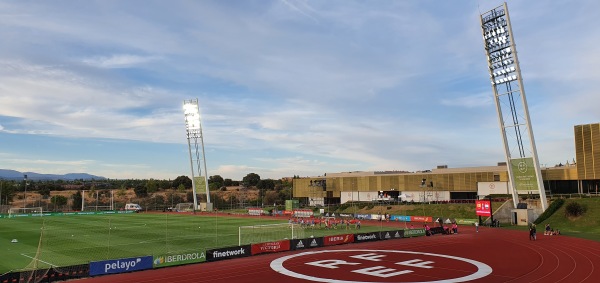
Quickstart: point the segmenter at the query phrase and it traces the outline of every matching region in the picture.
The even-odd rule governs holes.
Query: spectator
[[[552,231],[550,230],[552,230],[549,223],[547,223],[545,227],[544,235],[552,235]]]
[[[452,232],[455,234],[459,233],[458,232],[458,227],[455,221],[454,223],[453,221],[452,226]]]
[[[529,232],[529,236],[530,240],[534,240],[535,242],[536,238],[536,225],[534,224],[533,223],[530,227]]]

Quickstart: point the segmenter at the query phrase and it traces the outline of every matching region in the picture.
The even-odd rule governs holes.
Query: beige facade
[[[327,199],[340,198],[342,192],[372,192],[376,193],[382,191],[396,196],[402,191],[448,191],[452,195],[460,195],[460,193],[477,194],[477,182],[509,182],[506,164],[502,163],[497,166],[492,166],[461,168],[449,168],[442,166],[427,172],[399,172],[395,171],[377,172],[363,172],[329,173],[324,176],[295,179],[293,183],[293,196],[299,198],[323,198]],[[554,167],[542,168],[541,172],[546,191],[550,193],[590,193],[597,192],[600,185],[600,123],[580,125],[574,127],[575,136],[576,164],[568,164]],[[320,180],[326,182],[316,182]]]
[[[577,171],[578,179],[583,180],[595,180],[600,179],[600,123],[595,124],[577,125],[574,129],[577,165]]]
[[[379,192],[380,191],[391,192],[395,191],[399,192],[406,191],[439,191],[462,192],[477,192],[477,182],[508,181],[508,174],[505,166],[492,166],[488,167],[464,168],[454,168],[434,169],[429,172],[408,173],[404,172],[362,172],[340,173],[330,173],[322,177],[303,178],[294,180],[294,189],[293,193],[294,197],[327,198],[338,198],[343,191]],[[312,181],[317,181],[320,180],[325,180],[325,188],[319,185],[313,185]],[[422,184],[425,179],[424,186]]]
[[[382,172],[327,173],[327,176],[300,178],[294,180],[293,197],[322,198],[339,198],[342,192],[347,191],[373,192],[434,191],[477,193],[477,182],[509,182],[506,166],[489,166],[485,167],[434,169],[429,172],[406,173]],[[544,181],[577,181],[577,166],[562,166],[561,167],[543,168],[542,173]],[[325,180],[325,186],[315,185],[310,181]],[[424,178],[425,185],[421,186]]]

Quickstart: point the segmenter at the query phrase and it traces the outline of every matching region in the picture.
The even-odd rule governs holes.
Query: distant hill
[[[92,179],[97,180],[102,180],[106,179],[105,177],[97,176],[85,173],[80,173],[56,174],[44,174],[32,172],[21,172],[13,170],[4,169],[0,169],[0,179],[11,180],[23,180],[25,174],[29,180],[81,180],[79,179],[88,180]]]

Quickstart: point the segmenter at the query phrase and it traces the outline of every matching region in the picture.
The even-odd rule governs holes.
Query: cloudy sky
[[[453,167],[486,166],[505,160],[479,24],[479,14],[500,5],[502,1],[354,1],[268,0],[244,1],[133,1],[0,1],[0,169],[60,174],[82,172],[113,178],[144,178],[171,179],[191,173],[182,107],[183,100],[198,99],[202,117],[208,174],[239,180],[250,172],[265,178],[321,175],[328,172],[387,170],[426,170],[443,164]],[[575,158],[573,125],[600,122],[598,83],[600,76],[600,25],[596,24],[600,9],[600,1],[508,1],[540,162],[548,167]]]

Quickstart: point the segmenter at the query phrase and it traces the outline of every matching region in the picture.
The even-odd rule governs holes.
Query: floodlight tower
[[[184,100],[183,107],[185,119],[191,171],[192,175],[192,185],[193,193],[194,209],[198,209],[198,203],[196,193],[196,185],[201,186],[205,189],[207,197],[207,210],[212,210],[210,203],[210,195],[208,183],[208,176],[206,167],[206,163],[201,120],[199,109],[198,100],[194,99],[195,100]],[[203,176],[201,167],[203,164],[204,174]],[[192,155],[192,146],[195,152]],[[198,179],[195,178],[197,174]]]
[[[509,179],[509,183],[515,207],[517,207],[519,192],[525,193],[538,192],[540,196],[543,211],[547,209],[547,202],[529,114],[521,72],[506,2],[502,5],[480,15],[480,20],[490,79],[506,156]]]

